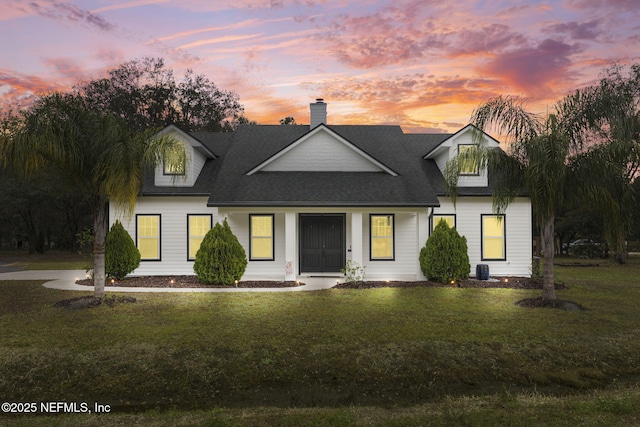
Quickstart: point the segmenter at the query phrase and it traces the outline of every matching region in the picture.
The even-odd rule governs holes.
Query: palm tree
[[[591,206],[603,215],[605,237],[615,253],[615,260],[623,264],[627,258],[625,239],[633,224],[635,197],[632,184],[640,172],[640,64],[634,64],[626,68],[616,63],[604,71],[599,84],[579,90],[565,98],[560,105],[562,109],[573,116],[573,125],[569,129],[573,138],[586,140],[592,144],[592,148],[577,158],[586,171],[595,171],[598,176],[580,180],[581,183],[590,183],[591,187],[589,193]]]
[[[452,196],[454,200],[460,165],[470,161],[478,164],[480,168],[488,167],[493,186],[493,207],[498,212],[503,212],[506,208],[518,195],[527,194],[530,198],[535,217],[540,227],[544,260],[543,271],[543,299],[556,299],[553,268],[554,250],[554,232],[555,213],[569,195],[568,186],[570,168],[569,163],[572,145],[558,115],[552,114],[545,116],[535,114],[526,110],[522,99],[517,97],[497,97],[481,105],[473,112],[471,123],[475,126],[474,139],[477,144],[477,150],[467,150],[449,163],[445,175]],[[507,138],[508,152],[488,149],[483,145],[483,132],[492,127],[499,135],[503,135]]]
[[[22,112],[19,124],[12,126],[11,131],[0,135],[0,157],[4,164],[26,178],[46,164],[52,166],[62,173],[66,181],[60,185],[69,185],[82,194],[92,213],[94,233],[94,290],[97,297],[104,296],[105,274],[105,240],[108,227],[108,205],[110,201],[132,214],[145,169],[156,165],[164,158],[180,162],[186,161],[184,152],[175,140],[168,138],[154,138],[150,132],[132,133],[120,119],[112,115],[103,115],[90,111],[81,96],[59,93],[52,93],[39,99],[33,107]]]

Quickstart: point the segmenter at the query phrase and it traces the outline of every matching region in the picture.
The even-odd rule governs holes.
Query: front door
[[[327,214],[323,215],[309,214],[300,214],[300,273],[337,273],[345,266],[345,214]]]

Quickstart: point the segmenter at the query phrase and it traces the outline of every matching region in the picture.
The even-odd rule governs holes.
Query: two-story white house
[[[133,216],[128,217],[112,209],[110,213],[111,222],[119,219],[135,241],[142,255],[142,263],[133,275],[160,275],[193,274],[193,262],[202,238],[215,222],[226,219],[246,251],[249,262],[243,280],[303,280],[309,276],[338,276],[348,259],[366,267],[366,280],[424,280],[417,257],[438,220],[444,219],[467,239],[472,276],[477,264],[488,264],[492,275],[529,276],[532,253],[532,217],[530,201],[525,197],[516,199],[502,215],[492,212],[491,183],[486,171],[469,168],[461,178],[455,208],[447,194],[443,174],[447,160],[472,144],[472,127],[468,126],[453,134],[405,134],[399,126],[357,125],[335,125],[327,123],[327,104],[319,100],[311,104],[310,125],[242,125],[234,132],[222,133],[184,132],[173,125],[163,130],[184,143],[188,156],[186,168],[164,164],[147,176]],[[485,142],[492,147],[499,147],[499,143],[487,135]]]

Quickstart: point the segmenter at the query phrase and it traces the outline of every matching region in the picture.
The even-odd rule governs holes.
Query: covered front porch
[[[225,218],[245,249],[249,261],[243,280],[279,280],[294,281],[317,277],[343,278],[341,271],[348,259],[365,267],[367,280],[424,280],[417,257],[429,234],[429,218],[427,208],[321,208],[305,207],[261,208],[219,208],[218,213],[219,220]],[[387,226],[381,232],[375,224],[383,220]]]

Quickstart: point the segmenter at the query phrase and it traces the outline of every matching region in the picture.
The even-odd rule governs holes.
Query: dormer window
[[[460,175],[473,176],[479,176],[479,170],[477,160],[475,157],[476,146],[471,144],[458,145],[459,163],[459,169]]]
[[[163,175],[184,176],[186,172],[186,153],[187,147],[184,142],[180,141],[178,145],[181,147],[175,147],[175,149],[170,149],[165,155],[163,162]]]
[[[164,161],[163,172],[164,175],[172,175],[181,176],[185,175],[185,162],[177,160],[173,161],[169,160]]]

